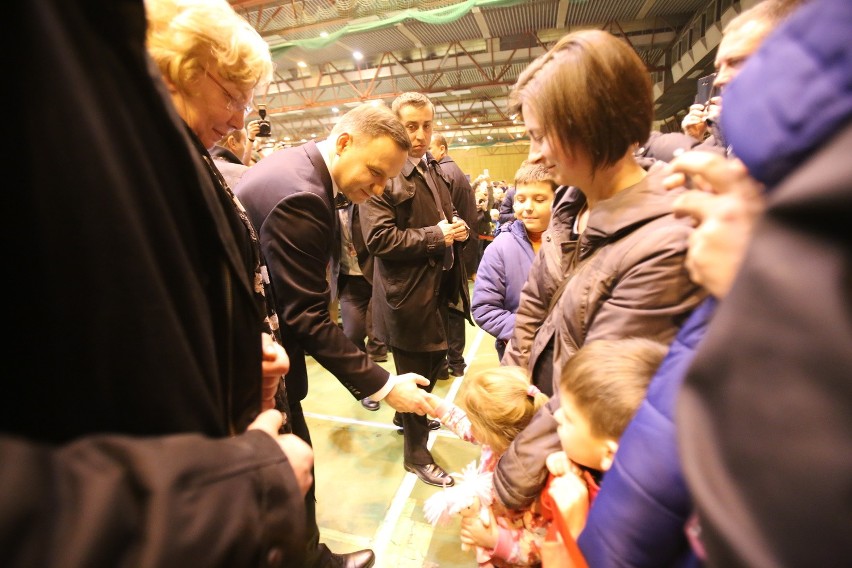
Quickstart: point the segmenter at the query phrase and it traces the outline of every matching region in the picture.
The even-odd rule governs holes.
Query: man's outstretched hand
[[[417,385],[428,386],[430,381],[422,376],[415,373],[406,373],[395,377],[395,384],[384,400],[397,411],[415,413],[419,415],[425,415],[431,407],[426,396],[428,393]]]

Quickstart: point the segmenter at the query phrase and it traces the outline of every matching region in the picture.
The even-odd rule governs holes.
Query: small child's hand
[[[554,452],[547,456],[546,463],[547,468],[550,473],[555,476],[561,476],[571,471],[571,463],[564,451],[557,451],[559,452]]]
[[[460,532],[460,538],[462,542],[462,550],[468,550],[470,546],[477,546],[488,549],[492,549],[496,546],[499,534],[499,530],[490,508],[486,507],[479,511],[479,514],[472,514],[462,517]]]
[[[555,477],[551,480],[548,491],[557,508],[567,522],[568,528],[574,538],[578,537],[585,524],[589,508],[589,499],[588,488],[584,480],[572,470],[564,475]]]
[[[443,401],[443,399],[433,394],[429,393],[424,393],[424,397],[428,403],[429,407],[427,410],[427,414],[432,417],[440,418],[439,408]]]

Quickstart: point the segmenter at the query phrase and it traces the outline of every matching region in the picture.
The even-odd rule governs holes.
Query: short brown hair
[[[446,139],[442,134],[438,133],[433,133],[431,140],[432,143],[439,147],[443,146],[444,148],[448,150],[448,145]]]
[[[551,189],[555,191],[557,188],[557,184],[551,177],[547,169],[544,165],[531,163],[525,160],[518,169],[515,175],[514,184],[516,188],[520,185],[527,185],[535,183],[545,183],[550,185]]]
[[[428,106],[434,114],[434,106],[430,99],[427,96],[417,92],[405,92],[400,95],[392,102],[391,109],[396,116],[399,117],[401,108],[405,106],[413,106],[417,108],[422,108]]]
[[[667,346],[657,341],[645,338],[627,338],[615,340],[595,340],[584,345],[568,362],[563,369],[559,386],[561,394],[570,394],[579,410],[589,422],[593,436],[618,440],[635,414],[646,394],[648,386],[668,350]]]
[[[354,108],[343,115],[332,129],[328,139],[334,140],[342,133],[347,132],[364,135],[371,140],[380,137],[387,137],[392,139],[398,147],[408,152],[412,145],[404,127],[395,114],[383,105],[375,105],[371,103],[366,103]]]
[[[521,112],[523,104],[533,107],[541,117],[547,117],[544,134],[557,140],[567,149],[580,147],[588,152],[594,169],[613,164],[623,157],[632,144],[640,144],[649,138],[654,113],[651,79],[645,65],[633,49],[624,41],[605,31],[597,30],[586,30],[566,34],[548,52],[534,61],[520,76],[510,95],[513,112]]]

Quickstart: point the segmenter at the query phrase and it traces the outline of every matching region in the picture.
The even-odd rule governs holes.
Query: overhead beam
[[[476,6],[472,8],[471,12],[483,38],[488,39],[492,37],[490,30],[480,8]]]

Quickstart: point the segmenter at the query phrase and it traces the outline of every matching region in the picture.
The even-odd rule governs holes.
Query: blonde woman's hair
[[[465,385],[460,394],[459,406],[464,409],[475,430],[480,443],[489,445],[498,455],[503,453],[520,431],[526,427],[538,409],[548,401],[548,396],[536,390],[536,394],[529,395],[530,382],[527,374],[521,367],[501,366],[472,373],[465,378]]]
[[[162,73],[172,84],[186,90],[208,70],[213,69],[224,79],[233,83],[243,91],[262,89],[272,80],[273,66],[269,46],[258,33],[244,18],[237,14],[226,0],[145,0],[148,23],[147,40],[148,51]]]
[[[595,340],[584,345],[566,364],[561,374],[559,388],[561,396],[571,396],[577,408],[589,422],[592,434],[598,437],[618,440],[635,414],[644,398],[651,380],[668,351],[668,345],[646,338],[628,338],[615,340]]]

